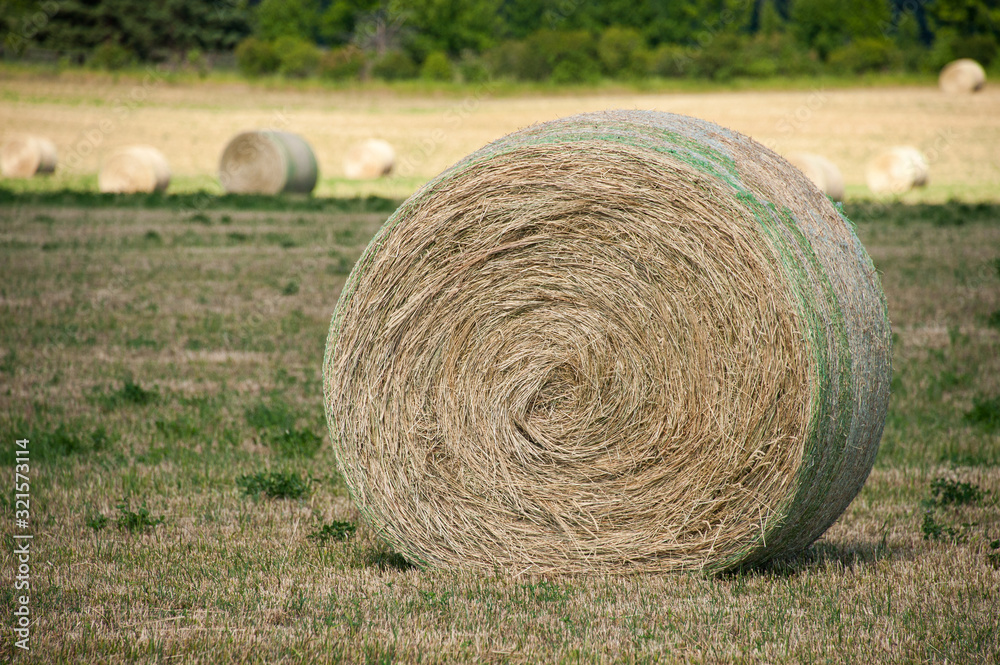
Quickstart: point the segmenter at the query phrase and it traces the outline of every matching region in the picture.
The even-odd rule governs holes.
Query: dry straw
[[[325,404],[339,467],[360,510],[395,548],[422,565],[522,572],[717,570],[758,562],[806,547],[834,522],[865,483],[883,428],[890,378],[890,329],[879,278],[850,224],[802,173],[771,151],[742,135],[705,121],[657,112],[619,111],[576,116],[527,128],[484,147],[434,179],[403,204],[377,234],[347,280],[333,317],[324,363]]]
[[[53,143],[44,137],[27,135],[9,137],[0,147],[0,172],[4,177],[17,178],[28,178],[40,174],[48,174],[54,172],[57,162],[57,151]]]
[[[949,94],[963,94],[977,92],[985,87],[986,75],[982,66],[974,60],[965,58],[948,63],[941,71],[939,77],[939,85],[942,91]]]
[[[369,139],[352,147],[345,156],[343,164],[346,177],[350,179],[373,179],[390,174],[394,166],[395,160],[395,151],[389,143],[380,139]]]
[[[844,194],[844,181],[840,169],[832,162],[823,156],[806,152],[794,152],[786,156],[789,162],[804,173],[824,194],[837,201],[842,201]]]
[[[168,188],[171,175],[169,165],[163,154],[154,147],[142,145],[123,147],[112,153],[104,162],[98,176],[98,184],[100,192],[113,193],[142,193],[163,192]]]
[[[871,191],[877,194],[902,194],[915,187],[926,186],[929,169],[926,159],[917,148],[910,146],[895,146],[877,155],[870,160],[866,168],[866,181]]]
[[[318,174],[317,162],[310,146],[301,136],[288,132],[269,130],[241,132],[227,144],[220,159],[220,182],[227,193],[249,194],[310,193],[316,185]]]

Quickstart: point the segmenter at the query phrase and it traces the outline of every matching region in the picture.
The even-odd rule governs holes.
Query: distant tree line
[[[206,68],[217,54],[233,54],[238,67],[249,76],[277,74],[300,77],[462,80],[475,81],[495,76],[528,81],[589,82],[602,78],[689,77],[716,79],[821,73],[934,70],[955,57],[971,57],[988,66],[996,60],[1000,41],[1000,4],[993,0],[611,0],[221,0],[0,0],[0,18],[5,58],[32,52],[51,53],[66,61],[113,69],[144,61]]]

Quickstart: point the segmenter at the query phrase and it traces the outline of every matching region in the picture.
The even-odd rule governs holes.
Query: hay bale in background
[[[489,144],[429,182],[391,216],[353,269],[333,315],[324,362],[324,403],[340,469],[360,510],[392,545],[416,563],[513,571],[647,571],[732,568],[804,548],[831,525],[861,488],[872,465],[884,423],[890,383],[890,328],[878,276],[850,225],[796,168],[749,138],[703,120],[656,112],[621,111],[587,114],[537,125]]]
[[[832,162],[823,156],[805,152],[794,152],[787,156],[788,161],[800,170],[825,194],[835,200],[842,201],[844,194],[844,180],[839,168]]]
[[[57,162],[57,151],[53,143],[44,137],[27,135],[9,137],[0,147],[0,172],[4,177],[19,178],[28,178],[40,174],[48,174],[54,172]]]
[[[311,193],[316,184],[318,175],[317,163],[311,147],[301,136],[289,132],[270,130],[241,132],[227,144],[220,159],[219,176],[220,182],[227,193],[266,194],[293,193]]]
[[[142,193],[163,192],[168,188],[171,175],[169,165],[163,154],[154,147],[142,145],[123,147],[112,153],[104,162],[98,176],[99,191],[106,193]]]
[[[350,179],[372,179],[388,175],[392,171],[395,160],[395,151],[389,143],[380,139],[369,139],[361,143],[354,145],[345,156],[343,164],[346,177]]]
[[[928,179],[929,169],[926,159],[919,150],[911,146],[895,146],[879,154],[870,160],[866,168],[866,181],[871,191],[877,194],[901,194],[915,187],[925,186]]]
[[[984,88],[986,81],[986,75],[982,66],[974,60],[965,58],[956,60],[946,65],[941,71],[939,77],[939,85],[942,91],[949,94],[963,94],[976,92]]]

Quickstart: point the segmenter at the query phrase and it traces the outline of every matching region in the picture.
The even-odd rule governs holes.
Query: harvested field
[[[54,176],[0,182],[0,423],[6,488],[0,622],[10,632],[21,599],[13,591],[13,535],[31,533],[30,650],[22,653],[8,636],[0,645],[0,659],[26,663],[75,662],[511,662],[736,662],[801,663],[1000,662],[1000,192],[1000,88],[951,101],[932,83],[912,88],[679,94],[496,95],[490,88],[425,96],[383,90],[283,89],[213,82],[197,85],[80,73],[44,78],[2,73],[0,128],[52,136],[61,157]],[[798,150],[824,154],[842,169],[847,185],[845,208],[882,278],[892,327],[892,386],[886,427],[869,480],[836,523],[803,553],[724,575],[504,575],[418,569],[381,541],[357,510],[337,469],[323,411],[322,360],[332,312],[353,265],[400,200],[456,160],[509,131],[535,122],[609,107],[659,109],[703,117],[751,135],[783,154]],[[321,179],[313,197],[218,196],[218,156],[235,131],[268,126],[302,134],[316,150]],[[98,195],[96,175],[104,152],[138,142],[162,149],[174,172],[169,195]],[[893,200],[867,201],[865,162],[882,148],[906,143],[922,149],[930,163],[930,185]],[[397,148],[397,172],[379,181],[350,182],[343,176],[341,147],[371,136],[387,139]],[[26,528],[14,523],[15,440],[28,439],[30,510]],[[395,200],[325,198],[374,192]]]
[[[461,93],[421,96],[376,89],[364,91],[273,89],[241,84],[175,85],[152,76],[131,80],[96,77],[94,81],[10,78],[4,81],[5,94],[0,99],[0,124],[5,131],[37,133],[51,137],[60,152],[60,171],[51,186],[96,174],[103,150],[131,143],[148,143],[163,151],[175,174],[172,191],[203,187],[221,191],[216,179],[219,156],[231,135],[248,128],[267,127],[300,133],[315,150],[321,175],[316,195],[383,194],[401,198],[466,154],[507,133],[530,124],[587,111],[620,108],[652,109],[696,116],[742,132],[783,154],[793,151],[816,152],[835,162],[844,175],[848,197],[866,195],[865,163],[879,151],[897,144],[912,144],[927,155],[933,176],[929,189],[909,194],[907,201],[940,201],[955,197],[969,200],[1000,199],[1000,88],[994,86],[972,96],[948,97],[931,81],[924,87],[676,94],[611,94],[496,96],[488,83]],[[396,167],[391,178],[370,182],[351,182],[344,177],[343,158],[348,146],[371,137],[386,139],[397,151]]]
[[[321,361],[333,305],[353,263],[388,213],[387,207],[309,210],[302,201],[235,199],[197,211],[151,195],[106,199],[93,194],[67,206],[40,197],[2,202],[0,285],[0,431],[4,432],[2,481],[12,488],[15,437],[30,440],[32,650],[16,662],[147,662],[505,662],[734,662],[810,663],[991,662],[1000,659],[996,608],[1000,600],[1000,341],[1000,205],[845,205],[883,280],[894,332],[892,395],[887,425],[874,470],[860,494],[834,526],[802,555],[729,575],[503,576],[417,570],[380,542],[358,514],[335,467],[323,415]],[[11,627],[13,550],[6,546],[0,558],[5,584],[0,621]],[[9,503],[4,534],[15,532]],[[0,651],[7,658],[14,648],[7,638]]]

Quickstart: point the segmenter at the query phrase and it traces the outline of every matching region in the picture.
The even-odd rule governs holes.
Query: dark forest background
[[[206,72],[213,67],[236,67],[247,76],[323,77],[333,79],[422,79],[474,82],[490,78],[582,84],[606,78],[686,77],[718,80],[823,74],[850,75],[874,72],[929,72],[958,57],[972,57],[988,68],[997,60],[1000,41],[1000,3],[995,0],[679,0],[598,2],[581,0],[412,0],[404,3],[375,0],[112,0],[0,0],[0,31],[5,59],[48,60],[112,70],[147,63]]]

